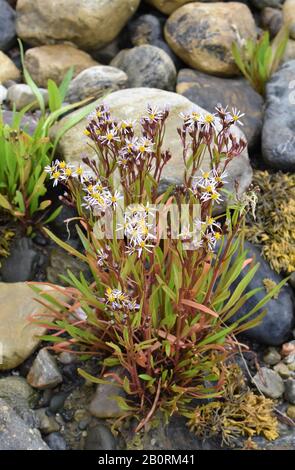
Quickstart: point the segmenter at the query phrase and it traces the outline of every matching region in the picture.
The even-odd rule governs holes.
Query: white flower
[[[204,187],[204,191],[199,199],[203,202],[209,201],[210,200],[214,202],[220,203],[223,199],[221,197],[220,193],[217,191],[216,190],[214,185],[211,184],[206,187]]]
[[[102,143],[103,144],[108,145],[113,144],[120,141],[120,137],[118,136],[117,131],[115,128],[108,128],[106,134],[102,136],[99,138]]]
[[[150,139],[144,138],[140,138],[136,146],[136,151],[137,155],[136,158],[138,159],[142,158],[147,154],[153,153],[154,151],[154,144]]]
[[[216,114],[206,113],[208,114],[203,115],[201,121],[204,131],[207,132],[211,129],[216,129]]]
[[[149,105],[147,107],[147,112],[148,112],[147,116],[144,117],[143,120],[148,122],[151,123],[156,123],[162,120],[164,115],[164,112],[166,111],[159,110],[157,106],[153,106]]]
[[[104,250],[100,249],[101,250],[97,250],[98,258],[97,262],[98,266],[103,266],[106,262],[108,258],[109,255]]]
[[[224,171],[220,173],[217,169],[213,169],[212,172],[212,176],[209,181],[215,185],[222,183],[223,184],[227,182],[226,178],[228,177],[228,173],[225,171]]]
[[[232,108],[232,113],[231,111],[230,115],[235,124],[240,124],[241,126],[245,125],[239,120],[244,116],[245,116],[245,113],[241,113],[236,107]]]
[[[212,170],[208,171],[203,171],[201,168],[201,175],[193,177],[192,189],[195,190],[199,187],[203,188],[209,185],[210,185],[211,182],[214,175]]]

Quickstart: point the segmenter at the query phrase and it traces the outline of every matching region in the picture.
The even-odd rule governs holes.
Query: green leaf
[[[62,105],[62,100],[60,94],[59,88],[53,80],[49,79],[48,82],[47,89],[48,87],[49,104],[49,108],[52,113],[60,109]]]

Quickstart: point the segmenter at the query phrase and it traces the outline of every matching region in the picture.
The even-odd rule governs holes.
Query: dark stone
[[[25,132],[31,135],[33,134],[36,128],[38,123],[38,119],[33,115],[27,113],[21,120],[21,129]],[[7,124],[11,126],[13,121],[13,112],[8,110],[3,110],[2,113],[3,120],[5,124]]]
[[[262,153],[264,161],[272,168],[282,170],[295,171],[295,136],[294,132],[295,124],[295,59],[284,64],[271,78],[266,87],[266,103],[265,116],[262,134]]]
[[[0,50],[4,51],[8,51],[14,44],[16,40],[15,19],[15,12],[8,3],[4,0],[0,0]]]
[[[39,263],[39,255],[37,250],[35,249],[34,244],[30,238],[23,237],[12,243],[10,250],[10,256],[2,261],[2,266],[0,272],[1,277],[4,282],[20,282],[33,280]]]
[[[166,52],[158,47],[147,45],[143,45],[128,49],[122,50],[112,61],[110,65],[118,68],[124,71],[128,76],[128,81],[129,87],[141,87],[158,88],[174,92],[176,80],[176,69],[174,64]]]
[[[62,392],[55,394],[50,401],[49,408],[51,412],[56,413],[62,409],[68,394],[63,392]]]
[[[181,69],[178,75],[176,91],[198,105],[210,112],[214,112],[217,104],[220,103],[224,106],[228,105],[230,109],[234,107],[238,108],[245,115],[242,119],[243,125],[242,130],[245,134],[248,141],[249,147],[253,147],[259,143],[263,120],[263,99],[250,85],[245,78],[222,78],[209,75],[201,72],[188,69]]]
[[[293,405],[295,405],[295,379],[289,378],[285,381],[285,397],[287,401]]]
[[[56,432],[53,432],[44,438],[44,439],[50,449],[55,450],[67,450],[67,445],[64,439],[60,433]]]
[[[261,26],[269,31],[271,37],[273,38],[279,31],[283,24],[283,15],[281,10],[274,8],[267,7],[262,10],[261,15]]]
[[[289,339],[292,333],[292,328],[294,324],[294,301],[292,289],[287,283],[280,291],[277,298],[272,299],[260,310],[251,318],[254,318],[266,309],[266,314],[261,323],[245,332],[243,332],[243,336],[259,343],[275,346],[280,345]],[[248,242],[246,242],[245,247],[248,251],[248,258],[254,258],[256,262],[260,262],[260,266],[254,277],[248,286],[245,292],[248,292],[255,288],[264,288],[255,294],[252,298],[248,299],[235,316],[230,320],[233,322],[249,312],[267,293],[264,287],[263,281],[268,278],[277,284],[282,281],[282,277],[271,269],[269,265],[260,254],[260,250]],[[233,287],[245,276],[250,268],[250,266],[246,266]]]
[[[262,9],[266,7],[281,8],[279,7],[283,4],[284,0],[251,0],[252,5],[258,9]]]
[[[100,423],[93,427],[88,428],[88,432],[85,443],[85,450],[116,450],[116,441],[113,435],[108,427],[104,423]]]
[[[64,205],[63,204],[62,210],[54,220],[49,224],[50,228],[54,233],[56,235],[63,240],[68,241],[70,235],[71,238],[77,238],[77,234],[75,229],[75,225],[78,221],[70,222],[68,225],[65,221],[73,218],[77,216],[77,212],[74,208]],[[50,195],[55,192],[53,187],[53,190],[49,190],[48,194]]]

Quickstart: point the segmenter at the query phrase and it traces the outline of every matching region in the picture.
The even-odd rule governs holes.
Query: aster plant
[[[97,356],[102,364],[95,377],[80,369],[81,375],[96,383],[106,383],[110,376],[126,395],[116,397],[122,409],[122,419],[131,416],[137,418],[136,431],[141,430],[159,409],[168,417],[177,412],[186,416],[195,405],[193,399],[220,397],[223,393],[225,361],[243,347],[236,339],[237,334],[256,325],[264,314],[261,307],[281,288],[277,285],[263,300],[237,321],[235,314],[256,291],[245,291],[258,268],[243,249],[243,226],[245,215],[255,202],[255,196],[251,191],[240,197],[234,196],[222,215],[214,216],[216,207],[229,199],[226,183],[229,163],[244,150],[247,143],[233,132],[233,126],[242,115],[217,106],[215,114],[200,115],[195,112],[182,116],[182,126],[177,130],[183,150],[184,174],[183,184],[170,186],[164,193],[160,193],[160,183],[164,169],[171,159],[170,151],[162,147],[169,111],[149,107],[140,121],[140,133],[136,132],[134,122],[114,120],[106,106],[101,104],[89,118],[85,132],[90,145],[97,152],[97,159],[84,158],[82,167],[56,160],[46,170],[54,184],[64,186],[64,203],[78,208],[77,229],[84,249],[79,252],[47,230],[48,235],[70,253],[85,262],[92,272],[92,281],[87,281],[81,273],[77,278],[70,272],[65,280],[70,286],[63,290],[64,302],[46,293],[43,300],[51,309],[54,319],[51,323],[38,319],[52,331],[42,339],[51,341],[54,351],[69,351],[84,357]],[[234,283],[249,263],[253,265],[239,282]],[[204,169],[204,156],[210,161],[208,171]],[[42,285],[32,287],[42,294]]]

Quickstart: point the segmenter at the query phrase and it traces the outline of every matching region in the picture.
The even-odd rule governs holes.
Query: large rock
[[[8,376],[0,379],[0,398],[3,399],[19,413],[23,413],[25,411],[30,409],[32,405],[36,403],[36,392],[32,388],[27,382],[25,378],[16,376]]]
[[[53,80],[58,84],[60,84],[68,70],[72,67],[74,67],[74,76],[77,76],[81,71],[98,64],[93,60],[89,54],[72,46],[63,44],[64,45],[51,45],[32,48],[27,50],[25,54],[25,66],[38,86],[46,88],[47,86],[48,78]]]
[[[283,15],[285,23],[288,23],[290,27],[290,35],[294,40],[295,38],[295,0],[286,0],[283,6]]]
[[[6,51],[10,49],[13,45],[15,41],[16,37],[15,26],[15,12],[8,3],[4,0],[0,0],[0,50]]]
[[[239,36],[241,39],[256,38],[256,28],[254,19],[249,9],[246,5],[237,2],[204,4],[199,3],[190,3],[176,10],[169,18],[166,23],[165,30],[165,36],[168,43],[172,49],[182,60],[193,68],[215,75],[228,76],[235,75],[239,73],[231,52],[233,42],[237,40]]]
[[[136,10],[141,0],[89,0],[81,2],[80,0],[18,0],[17,5],[17,34],[25,41],[33,45],[60,43],[69,41],[77,45],[83,49],[89,49],[102,47],[112,41],[119,33],[128,20]]]
[[[70,102],[75,102],[90,97],[97,99],[107,93],[127,87],[128,76],[121,70],[117,68],[108,66],[101,66],[97,65],[89,68],[83,71],[75,78],[71,81],[66,99]]]
[[[263,344],[272,345],[274,346],[283,344],[291,335],[295,319],[294,314],[294,300],[291,287],[286,284],[280,291],[277,297],[272,299],[260,310],[252,318],[258,315],[264,310],[266,310],[266,314],[261,323],[253,328],[243,333],[245,337]],[[264,284],[264,280],[272,280],[276,285],[282,281],[282,277],[273,271],[267,262],[262,258],[258,249],[246,241],[245,246],[248,252],[248,257],[253,259],[260,264],[259,269],[247,288],[247,292],[257,288],[263,288],[246,302],[235,316],[230,320],[234,321],[249,312],[267,293]],[[250,267],[246,266],[238,280],[239,281],[246,275]]]
[[[169,15],[174,11],[180,7],[188,3],[191,3],[198,0],[147,0],[145,1],[155,7],[163,13]],[[219,0],[202,0],[205,2],[212,2],[217,1]]]
[[[6,401],[0,398],[0,450],[9,450],[13,451],[18,450],[50,450],[46,443],[42,439],[40,433],[37,429],[31,428],[14,410]]]
[[[269,166],[276,169],[294,171],[295,169],[295,147],[294,124],[295,102],[295,59],[284,64],[271,78],[266,87],[266,105],[264,122],[262,136],[262,152],[263,158]]]
[[[9,57],[1,51],[0,52],[0,83],[2,82],[3,83],[9,80],[18,80],[20,77],[20,72],[19,70]]]
[[[176,80],[176,69],[172,60],[164,50],[154,46],[148,45],[144,45],[123,50],[112,60],[111,65],[124,71],[128,77],[128,82],[130,87],[142,87],[159,88],[165,90],[174,91]]]
[[[235,107],[242,111],[246,115],[241,119],[244,125],[242,129],[246,136],[248,141],[248,145],[252,147],[259,142],[263,120],[263,99],[251,86],[244,78],[225,78],[210,76],[201,72],[188,69],[181,69],[178,75],[176,91],[208,111],[213,112],[218,102],[225,106],[228,105],[230,109]]]
[[[166,132],[163,144],[163,149],[170,149],[172,153],[172,158],[164,170],[162,177],[170,182],[180,183],[183,179],[184,169],[182,152],[183,152],[179,136],[176,129],[183,124],[179,115],[181,112],[188,113],[194,110],[201,112],[206,112],[202,108],[194,104],[184,97],[178,94],[157,89],[147,88],[134,88],[118,91],[109,95],[102,100],[105,104],[109,106],[113,115],[120,119],[124,119],[139,120],[144,114],[148,104],[162,108],[169,107],[170,113],[166,126]],[[86,144],[86,140],[81,137],[87,123],[86,119],[80,122],[64,134],[60,141],[59,152],[66,160],[76,162],[81,162],[81,154],[87,155],[93,158],[95,155],[94,151]],[[246,149],[242,155],[233,160],[228,167],[230,177],[232,182],[237,180],[239,183],[239,189],[242,193],[249,186],[252,176],[252,172]],[[56,134],[66,123],[69,117],[65,117],[56,125],[51,134],[53,139]],[[208,167],[209,160],[207,155],[204,160],[204,169]],[[94,110],[98,103],[93,103]],[[240,134],[240,130],[236,128],[236,132]]]
[[[42,315],[42,319],[46,320],[50,319],[50,315],[47,309],[35,300],[37,295],[26,283],[0,283],[0,352],[2,356],[0,359],[0,370],[8,370],[16,367],[22,363],[25,359],[31,355],[39,343],[39,336],[44,334],[46,330],[44,327],[32,322],[32,316],[38,314]],[[51,289],[45,286],[46,291]]]

